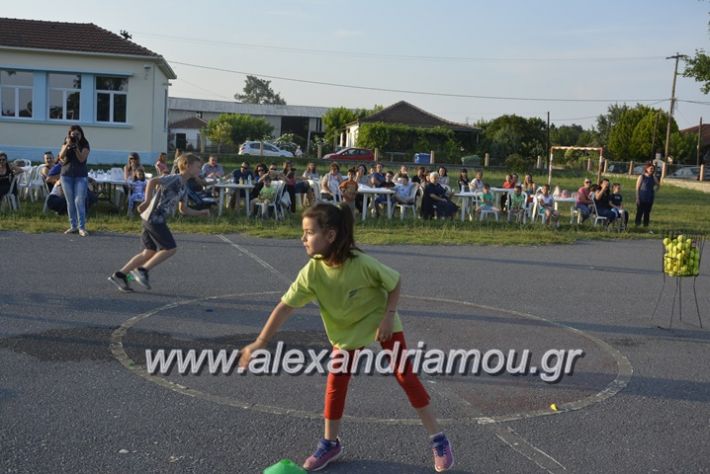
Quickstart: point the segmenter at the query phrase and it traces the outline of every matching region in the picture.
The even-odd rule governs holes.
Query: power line
[[[268,75],[257,73],[207,66],[193,64],[176,61],[168,61],[172,64],[177,64],[202,69],[244,75],[251,75],[265,78],[310,84],[363,90],[421,95],[445,97],[481,99],[486,100],[534,101],[539,102],[569,102],[592,103],[635,102],[656,102],[666,100],[664,99],[632,99],[628,98],[624,99],[619,98],[611,99],[579,99],[545,98],[516,97],[475,95],[469,94],[435,92],[384,88],[308,80],[279,76]]]
[[[414,55],[401,54],[366,52],[291,47],[249,43],[224,41],[205,38],[184,37],[180,36],[151,33],[137,33],[137,34],[149,37],[163,38],[191,42],[215,44],[257,49],[263,49],[293,53],[299,53],[356,57],[410,60],[487,62],[555,62],[578,61],[603,62],[628,61],[640,61],[663,60],[663,56],[587,57],[486,57],[452,56]]]

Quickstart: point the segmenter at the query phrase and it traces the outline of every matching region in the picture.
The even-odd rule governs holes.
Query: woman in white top
[[[302,176],[304,179],[309,180],[313,180],[317,181],[321,178],[317,171],[316,164],[312,162],[311,162],[309,163],[308,163],[307,167]]]

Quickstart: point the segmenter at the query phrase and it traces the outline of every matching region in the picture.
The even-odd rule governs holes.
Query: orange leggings
[[[412,406],[417,409],[426,407],[429,403],[430,397],[417,376],[412,370],[411,361],[408,359],[403,372],[398,371],[402,352],[407,349],[403,332],[395,332],[387,342],[381,342],[382,349],[393,350],[395,342],[399,342],[399,353],[397,358],[394,373],[398,382],[405,392]],[[348,350],[350,369],[345,373],[328,373],[324,406],[324,417],[329,420],[340,420],[343,414],[349,381],[354,364],[354,356],[355,350]],[[334,353],[338,350],[334,349]]]

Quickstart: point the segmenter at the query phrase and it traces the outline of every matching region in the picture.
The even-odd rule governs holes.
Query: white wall
[[[75,123],[81,125],[91,145],[90,163],[125,163],[128,152],[136,150],[147,163],[153,161],[161,151],[166,151],[167,141],[166,106],[168,78],[155,61],[149,58],[125,58],[68,54],[3,50],[0,56],[0,68],[29,70],[35,73],[34,102],[46,104],[46,78],[43,87],[36,87],[46,72],[82,73],[81,118],[78,122],[47,120],[45,111],[34,110],[32,119],[0,117],[0,149],[8,153],[10,159],[23,158],[40,161],[45,150],[58,151],[70,125]],[[96,122],[94,110],[95,106],[94,74],[128,77],[126,123],[114,123]]]

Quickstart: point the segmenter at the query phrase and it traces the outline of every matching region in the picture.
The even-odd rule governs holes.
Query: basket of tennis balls
[[[702,237],[694,236],[687,236],[683,234],[671,235],[666,236],[663,240],[665,251],[663,258],[663,270],[666,275],[673,277],[697,277],[699,273],[700,260],[702,251],[703,243]]]

